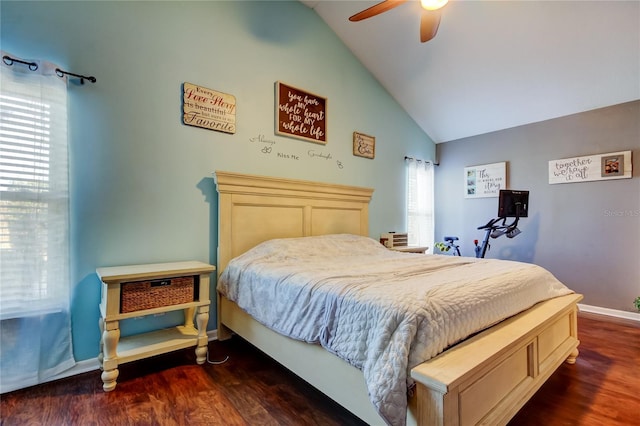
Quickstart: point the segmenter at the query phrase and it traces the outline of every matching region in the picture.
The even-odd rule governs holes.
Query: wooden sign
[[[236,100],[234,96],[185,82],[183,85],[183,124],[233,134],[236,132]]]
[[[549,161],[549,184],[571,183],[602,180],[632,178],[632,170],[631,151],[617,152],[588,156],[576,157]]]
[[[275,133],[279,135],[288,136],[313,142],[323,144],[327,144],[326,131],[326,106],[327,102],[326,98],[292,87],[280,82],[276,82],[275,126]]]
[[[359,156],[372,159],[375,157],[375,137],[371,136],[361,133],[357,132],[353,132],[353,155]]]
[[[464,168],[465,186],[465,198],[498,197],[500,189],[506,189],[506,162],[497,163],[468,167]]]

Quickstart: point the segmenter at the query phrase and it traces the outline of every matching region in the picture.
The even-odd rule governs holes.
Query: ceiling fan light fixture
[[[424,9],[429,10],[431,11],[440,9],[448,3],[448,0],[419,0],[421,1],[421,5]]]

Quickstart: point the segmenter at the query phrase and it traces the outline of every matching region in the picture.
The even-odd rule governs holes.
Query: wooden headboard
[[[357,187],[235,173],[220,171],[215,171],[214,176],[219,195],[218,208],[218,273],[222,272],[230,260],[262,242],[270,239],[345,233],[368,236],[368,206],[373,192],[371,188]]]

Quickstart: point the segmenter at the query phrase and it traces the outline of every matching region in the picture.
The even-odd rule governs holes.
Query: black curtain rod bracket
[[[6,65],[11,66],[15,63],[20,63],[28,66],[31,71],[36,71],[38,68],[38,64],[34,62],[28,62],[13,58],[12,58],[7,55],[6,55],[2,57],[3,61]]]
[[[80,84],[84,84],[84,80],[88,80],[92,83],[96,83],[97,79],[95,77],[91,76],[87,76],[76,74],[70,72],[64,71],[58,68],[55,69],[56,73],[59,77],[63,77],[64,75],[68,75],[80,79]]]
[[[413,157],[407,156],[405,156],[404,158],[405,162],[407,160],[414,160],[418,162],[423,162],[432,164],[435,166],[439,166],[439,163],[435,163],[431,161],[418,159]]]
[[[13,58],[5,54],[2,59],[6,65],[11,66],[15,63],[23,64],[28,66],[31,71],[35,71],[38,70],[38,64],[35,62],[31,62],[23,61],[19,59]],[[92,83],[96,83],[97,79],[92,76],[86,76],[64,71],[56,67],[55,73],[60,77],[67,75],[80,79],[80,84],[83,84],[86,79]]]

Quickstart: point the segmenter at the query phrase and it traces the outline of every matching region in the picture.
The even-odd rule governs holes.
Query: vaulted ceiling
[[[640,1],[554,1],[550,0],[522,1],[451,0],[442,11],[442,19],[436,38],[421,44],[419,37],[421,7],[418,1],[409,1],[389,11],[360,22],[349,22],[348,17],[379,2],[355,0],[300,0],[318,14],[427,134],[437,143],[444,142],[640,99]]]

